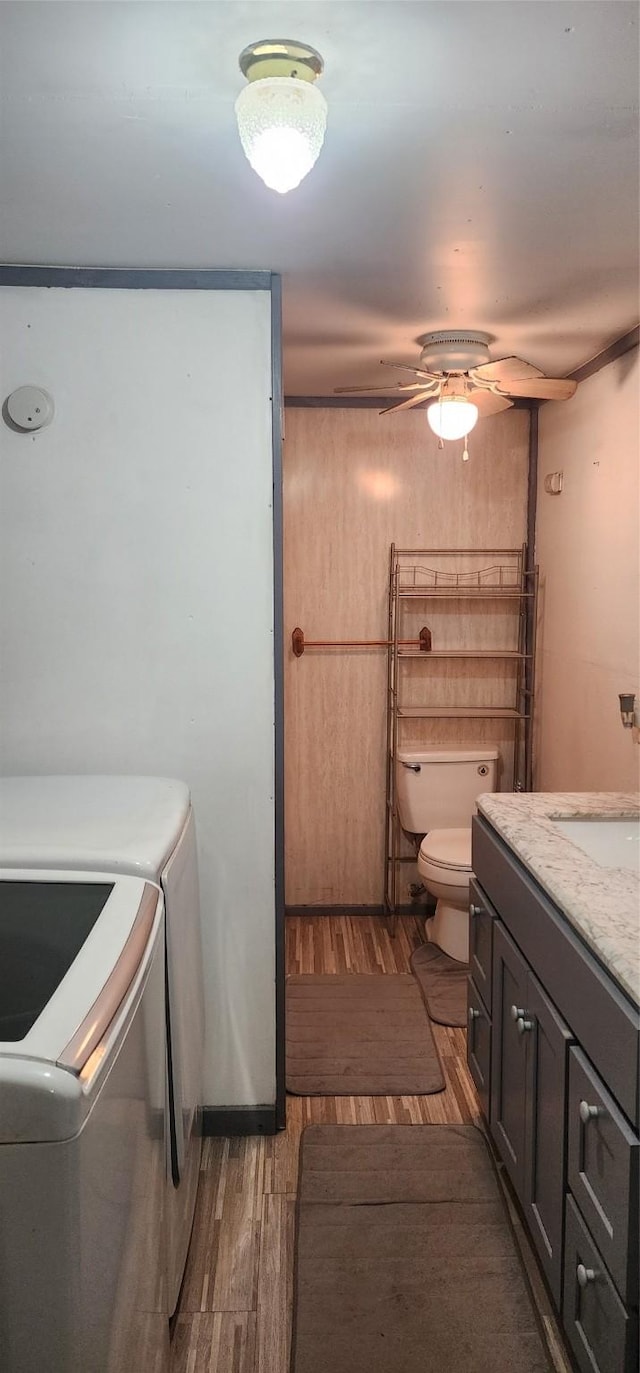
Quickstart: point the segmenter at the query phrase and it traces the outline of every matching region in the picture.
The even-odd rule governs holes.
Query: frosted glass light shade
[[[433,402],[427,409],[427,420],[433,432],[440,438],[444,440],[453,440],[465,437],[474,427],[478,418],[478,408],[470,401],[457,397],[448,397],[444,396]]]
[[[315,164],[323,143],[326,126],[327,103],[320,90],[313,83],[293,77],[269,77],[249,82],[240,92],[235,107],[241,142],[249,163],[268,187],[282,194],[296,187]]]

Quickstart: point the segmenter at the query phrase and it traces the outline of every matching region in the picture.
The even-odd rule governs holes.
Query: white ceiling
[[[0,6],[2,114],[0,258],[6,261],[81,265],[272,268],[284,278],[285,382],[288,393],[326,395],[338,384],[382,384],[397,380],[377,359],[417,360],[416,338],[427,330],[454,326],[486,330],[495,337],[494,357],[514,351],[557,376],[573,369],[634,326],[638,318],[638,4],[625,0],[306,0],[199,3],[5,0]],[[320,49],[327,67],[320,83],[330,106],[327,136],[318,164],[299,189],[283,197],[267,190],[249,168],[238,141],[232,105],[243,83],[236,60],[244,45],[264,37],[298,38]]]

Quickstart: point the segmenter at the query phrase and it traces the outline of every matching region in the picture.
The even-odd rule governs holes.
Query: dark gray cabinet
[[[638,1373],[639,1231],[640,1013],[484,818],[475,819],[473,829],[468,1059],[492,1136],[514,1188],[578,1368],[586,1373]]]
[[[564,1172],[564,1128],[568,1046],[573,1036],[501,922],[496,920],[493,935],[493,1028],[491,1048],[491,1074],[490,1121],[492,1134],[528,1220],[530,1231],[556,1302],[561,1299]]]
[[[625,1307],[572,1197],[568,1193],[566,1203],[565,1272],[562,1316],[564,1329],[581,1373],[638,1373],[638,1332],[637,1313]]]
[[[495,917],[495,911],[473,878],[470,883],[470,918],[469,933],[470,955],[470,975],[490,1016],[492,1009],[493,924]]]
[[[553,1295],[559,1305],[561,1297],[562,1275],[563,1207],[565,1184],[565,1109],[568,1047],[574,1037],[533,973],[529,971],[525,999],[529,1030],[526,1036],[528,1056],[525,1119],[525,1175],[523,1205],[533,1239]]]
[[[491,1021],[483,1002],[471,980],[468,990],[467,1062],[476,1087],[484,1115],[488,1118],[489,1108],[491,1054]]]
[[[501,923],[497,922],[494,929],[493,952],[493,1021],[492,1044],[492,1082],[490,1102],[490,1119],[493,1136],[516,1191],[521,1198],[524,1192],[527,1035],[525,1028],[527,964]]]
[[[467,1062],[477,1090],[483,1112],[488,1117],[489,1107],[491,1069],[493,928],[495,912],[473,878],[470,884],[470,970],[468,996]]]
[[[629,1302],[637,1301],[638,1283],[638,1232],[640,1228],[638,1189],[638,1156],[640,1145],[637,1137],[583,1053],[575,1047],[570,1056],[568,1107],[568,1184],[623,1299]]]
[[[489,910],[493,907],[574,1034],[576,1039],[628,1119],[637,1129],[640,1122],[640,1015],[638,1009],[620,989],[560,911],[486,821],[476,816],[473,821],[472,864],[481,896]]]

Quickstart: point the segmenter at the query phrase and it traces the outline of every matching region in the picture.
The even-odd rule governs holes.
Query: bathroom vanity
[[[637,873],[638,798],[624,795],[542,794],[481,796],[473,826],[468,1017],[468,1060],[493,1141],[512,1182],[576,1364],[584,1373],[638,1373],[640,1043],[640,884]]]

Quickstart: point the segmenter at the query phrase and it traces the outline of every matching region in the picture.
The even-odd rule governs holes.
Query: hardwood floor
[[[205,1140],[194,1232],[172,1340],[172,1373],[288,1373],[292,1301],[294,1224],[300,1134],[307,1124],[326,1121],[349,1124],[459,1122],[480,1123],[476,1093],[466,1066],[465,1031],[432,1025],[446,1077],[446,1091],[425,1097],[287,1098],[287,1130],[276,1136]],[[287,972],[407,973],[412,950],[423,941],[422,922],[410,915],[400,919],[395,940],[390,938],[382,917],[290,916],[287,921]],[[554,1320],[541,1311],[553,1344]],[[558,1352],[557,1369],[567,1368]]]

